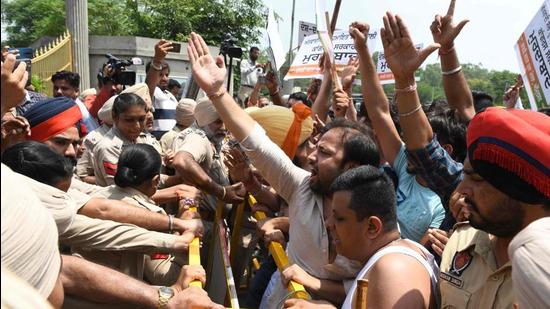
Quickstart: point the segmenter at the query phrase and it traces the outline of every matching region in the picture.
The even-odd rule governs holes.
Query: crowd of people
[[[116,84],[111,67],[104,66],[98,89],[81,91],[79,74],[63,70],[52,75],[53,99],[27,89],[25,63],[16,64],[15,54],[2,53],[1,86],[2,126],[1,219],[2,308],[224,308],[226,274],[214,265],[220,262],[217,242],[220,223],[238,236],[234,246],[220,246],[230,254],[235,286],[240,287],[239,302],[245,308],[360,308],[358,282],[367,278],[366,308],[550,308],[550,117],[547,109],[538,112],[514,109],[520,88],[515,85],[504,94],[507,107],[493,106],[491,95],[471,91],[463,74],[454,42],[469,21],[453,21],[455,0],[451,0],[447,14],[436,16],[430,28],[434,42],[422,49],[417,49],[401,16],[387,12],[380,33],[386,59],[396,79],[393,98],[386,97],[367,44],[369,24],[355,21],[348,27],[358,55],[334,75],[328,55],[320,58],[321,80],[312,80],[307,91],[284,96],[273,72],[264,75],[258,47],[250,48],[249,59],[241,62],[241,89],[234,98],[226,90],[227,70],[222,56],[214,57],[199,33],[189,34],[188,53],[194,80],[203,92],[198,100],[182,97],[182,86],[170,77],[170,67],[165,59],[173,44],[161,39],[155,46],[154,57],[146,66],[146,82],[127,87]],[[446,101],[420,102],[414,75],[429,55],[438,51]],[[290,264],[280,270],[266,248],[271,241],[283,244]],[[189,265],[188,250],[194,238],[201,238],[201,265]],[[361,107],[358,111],[351,94],[358,70],[361,77]],[[291,281],[302,285],[310,298],[299,298],[287,289]],[[257,201],[240,212],[235,209],[250,196]],[[255,221],[253,214],[262,211],[268,217]],[[258,258],[262,261],[257,269],[251,266]],[[204,288],[189,284],[198,280]]]

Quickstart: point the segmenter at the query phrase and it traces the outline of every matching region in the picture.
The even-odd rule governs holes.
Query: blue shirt
[[[421,186],[416,180],[415,175],[407,173],[407,158],[405,152],[405,147],[403,144],[393,164],[393,168],[397,174],[398,179],[397,196],[397,217],[402,237],[408,239],[419,242],[429,228],[439,228],[445,216],[445,211],[438,195],[428,188]]]

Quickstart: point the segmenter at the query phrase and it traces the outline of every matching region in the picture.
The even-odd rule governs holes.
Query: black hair
[[[433,131],[436,136],[438,141],[441,145],[450,144],[453,148],[453,153],[450,154],[453,159],[459,162],[463,162],[465,160],[467,149],[466,138],[467,122],[460,119],[455,110],[454,109],[436,108],[432,112],[427,114],[428,119]]]
[[[152,180],[153,177],[160,174],[162,162],[160,154],[156,151],[154,147],[148,144],[132,144],[134,145],[125,146],[118,160],[117,171],[114,180],[115,184],[120,187],[133,187],[138,186],[148,181]]]
[[[379,150],[375,141],[372,129],[363,124],[342,118],[337,118],[325,126],[321,133],[324,134],[329,131],[334,129],[343,131],[342,137],[344,150],[344,155],[342,161],[342,166],[349,162],[356,162],[360,165],[369,165],[378,166],[380,162]]]
[[[485,110],[486,108],[494,106],[493,101],[493,97],[488,94],[483,92],[473,91],[472,90],[472,94],[475,112],[479,113]]]
[[[118,116],[122,113],[126,112],[130,107],[135,106],[142,106],[147,112],[147,105],[143,99],[139,96],[133,93],[125,93],[117,96],[117,97],[114,101],[112,109],[112,113],[113,117]]]
[[[164,60],[161,64],[161,68],[163,68],[160,70],[168,69],[170,72],[170,67],[168,63],[165,61]],[[150,62],[147,62],[145,67],[146,71],[146,73],[148,73],[151,67],[152,61],[148,61]]]
[[[301,92],[296,92],[289,95],[289,99],[293,99],[299,101],[300,101],[309,107],[313,106],[312,105],[311,101],[310,101],[305,93]]]
[[[249,53],[252,53],[254,51],[260,51],[260,49],[258,47],[254,46],[252,46],[249,51]]]
[[[1,161],[15,172],[22,174],[42,183],[55,187],[62,181],[71,178],[73,174],[73,170],[74,166],[71,160],[57,153],[48,146],[42,143],[34,141],[25,141],[14,145],[6,149],[2,155]]]
[[[175,87],[181,88],[181,84],[176,80],[172,79],[169,79],[168,84],[168,89],[170,90]]]
[[[384,231],[389,231],[397,229],[397,222],[396,209],[397,205],[396,198],[396,194],[391,181],[385,173],[373,166],[359,166],[343,173],[335,179],[330,188],[330,192],[333,193],[340,191],[347,191],[351,192],[351,199],[348,208],[352,209],[356,215],[357,221],[361,221],[370,216],[377,216],[383,223]]]
[[[80,77],[78,73],[77,73],[64,70],[63,71],[59,71],[52,75],[51,79],[52,83],[53,83],[58,80],[64,80],[68,82],[73,88],[79,88],[80,84]]]

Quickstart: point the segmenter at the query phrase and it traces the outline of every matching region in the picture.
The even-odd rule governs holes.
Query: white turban
[[[150,96],[149,88],[146,83],[139,83],[127,88],[121,92],[121,94],[128,93],[132,93],[137,95],[143,99],[146,103],[148,107],[152,106],[151,94]]]
[[[192,125],[195,120],[194,113],[195,108],[197,104],[194,100],[186,98],[182,98],[179,102],[176,108],[176,122],[181,125],[188,127]]]
[[[533,222],[514,237],[508,248],[508,252],[512,265],[512,280],[515,293],[519,304],[519,308],[550,308],[550,217],[546,217]]]
[[[110,98],[106,101],[98,112],[98,118],[105,123],[109,124],[107,125],[113,125],[112,110],[115,99],[119,96],[115,95]]]
[[[194,111],[194,115],[196,120],[199,127],[203,127],[214,122],[220,118],[212,102],[207,98],[203,98],[198,101]]]
[[[94,88],[90,88],[81,92],[79,97],[80,97],[81,100],[84,100],[87,96],[92,95],[97,95],[97,90]]]
[[[1,257],[2,265],[8,268],[18,276],[37,289],[40,294],[46,298],[50,295],[60,274],[61,258],[58,247],[58,233],[55,222],[51,215],[41,204],[38,198],[22,179],[20,174],[16,174],[2,163],[1,170]]]

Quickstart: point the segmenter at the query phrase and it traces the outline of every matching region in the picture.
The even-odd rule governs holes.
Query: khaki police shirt
[[[141,280],[144,278],[145,259],[143,254],[138,252],[123,252],[109,251],[87,250],[77,250],[86,259],[105,265]],[[137,190],[129,187],[125,188],[119,187],[115,185],[111,185],[96,193],[93,197],[99,197],[123,201],[129,204],[155,212],[159,213],[166,214],[164,210],[156,205],[149,197]]]
[[[132,205],[149,210],[150,211],[162,214],[166,214],[165,210],[157,205],[152,199],[141,192],[133,188],[129,187],[123,188],[116,185],[112,185],[104,188],[93,196],[95,197],[103,197],[109,199],[116,200],[120,200]]]
[[[492,308],[496,309],[507,308],[512,309],[514,301],[511,274],[511,266],[509,262],[497,269],[496,260],[488,233],[475,229],[466,223],[458,224],[448,242],[443,253],[439,277],[439,282],[442,308],[467,308],[476,309],[480,308],[487,309]]]
[[[174,140],[182,130],[177,126],[174,126],[171,130],[162,135],[160,142],[162,149],[165,154],[167,150],[172,150],[172,145]]]
[[[133,142],[125,138],[117,128],[113,126],[100,142],[93,148],[94,168],[94,172],[96,180],[96,184],[102,186],[107,186],[114,183],[114,176],[116,175],[118,159],[122,151],[124,146],[134,144]]]
[[[159,141],[151,134],[147,132],[142,132],[139,136],[136,141],[136,143],[141,144],[148,144],[154,147],[161,156],[163,155],[163,150]]]
[[[172,148],[175,153],[182,151],[188,152],[209,176],[212,180],[220,185],[225,186],[230,184],[228,176],[228,172],[223,162],[223,154],[217,150],[207,137],[205,133],[199,128],[192,126],[180,132],[173,142]],[[209,194],[201,203],[201,205],[210,211],[215,213],[217,197]]]
[[[95,146],[106,134],[111,128],[105,124],[103,125],[89,133],[85,136],[82,145],[84,149],[82,156],[78,160],[76,167],[76,175],[80,177],[92,176],[94,175],[94,171],[93,150]]]

